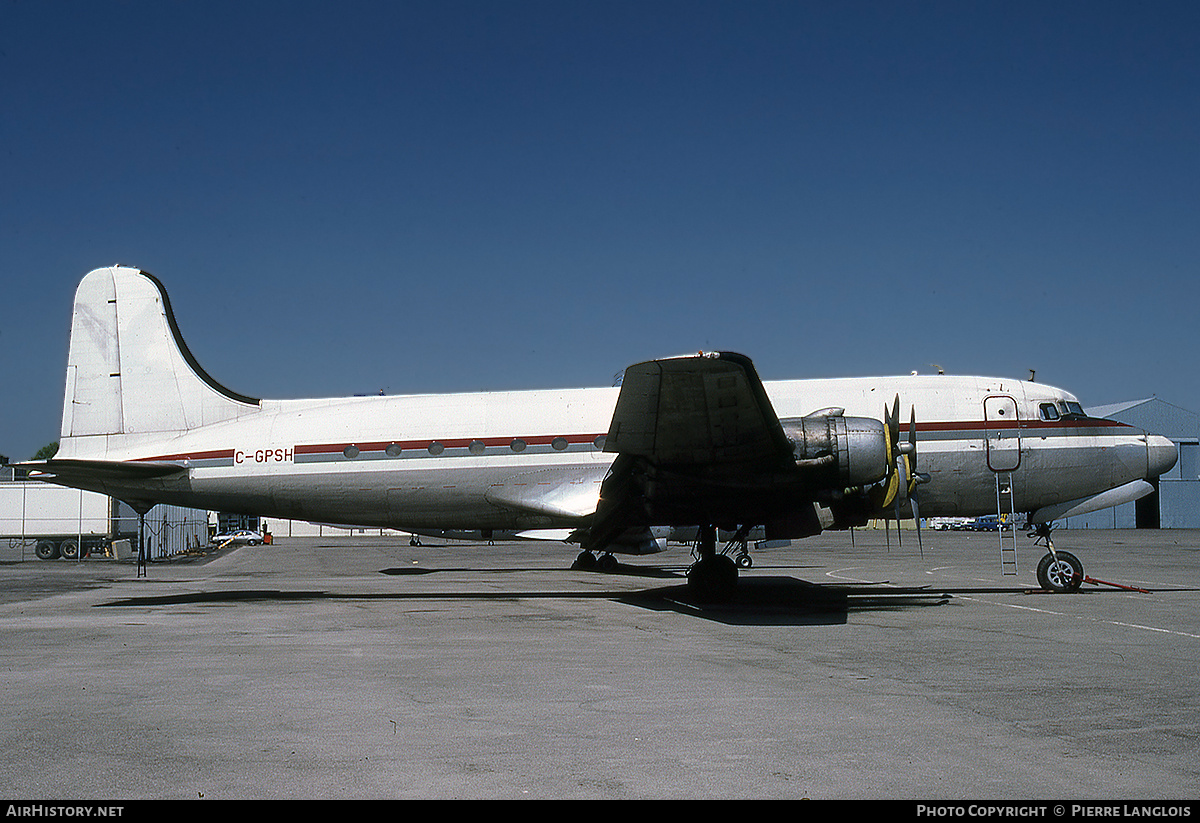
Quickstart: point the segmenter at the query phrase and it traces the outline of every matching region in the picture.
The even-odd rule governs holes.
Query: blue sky
[[[57,437],[72,295],[84,272],[113,262],[143,267],[165,283],[187,342],[210,374],[237,391],[267,398],[606,385],[632,361],[711,348],[748,353],[765,379],[946,371],[1028,377],[1070,389],[1089,405],[1153,396],[1200,411],[1195,365],[1200,229],[1200,4],[1169,2],[456,2],[137,2],[0,0],[0,285],[4,310],[0,316],[0,453],[23,459]]]

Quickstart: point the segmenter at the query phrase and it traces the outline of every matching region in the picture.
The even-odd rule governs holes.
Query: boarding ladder
[[[1002,575],[1017,575],[1017,529],[1012,472],[995,470],[996,496],[1001,568]]]

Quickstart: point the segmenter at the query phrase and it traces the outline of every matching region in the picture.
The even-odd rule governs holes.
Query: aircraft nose
[[[1173,442],[1165,437],[1157,435],[1148,435],[1147,439],[1148,461],[1148,477],[1152,478],[1161,476],[1174,467],[1178,458],[1177,448]]]

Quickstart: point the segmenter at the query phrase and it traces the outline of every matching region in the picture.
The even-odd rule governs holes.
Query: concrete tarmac
[[[371,537],[298,539],[151,564],[141,579],[134,563],[99,560],[0,562],[0,793],[26,799],[259,798],[870,798],[941,800],[1193,800],[1200,777],[1200,531],[1058,531],[1055,546],[1079,555],[1089,576],[1146,592],[1088,583],[1075,595],[1037,592],[1033,570],[1043,551],[1019,534],[1019,575],[1001,575],[997,535],[925,531],[922,551],[913,534],[833,533],[756,553],[733,602],[711,607],[691,602],[683,585],[689,548],[625,561],[615,573],[571,570],[575,549],[560,543],[475,543]]]

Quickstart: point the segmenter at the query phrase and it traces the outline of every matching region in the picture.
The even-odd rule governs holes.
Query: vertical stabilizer
[[[164,287],[150,275],[133,268],[113,267],[93,270],[80,283],[75,297],[62,419],[60,456],[73,456],[85,442],[99,437],[104,447],[116,445],[112,436],[169,435],[258,412],[260,401],[230,391],[213,380],[195,360],[180,335]]]

